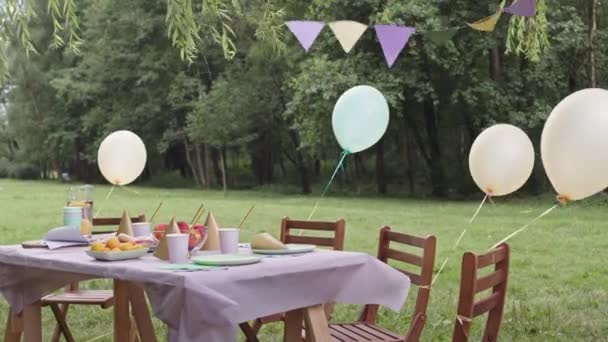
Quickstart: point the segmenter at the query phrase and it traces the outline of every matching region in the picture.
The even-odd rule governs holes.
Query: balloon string
[[[131,189],[125,186],[120,186],[121,189],[126,190],[133,193],[138,196],[142,194],[141,193],[133,189]]]
[[[98,211],[95,213],[94,218],[98,217],[99,213],[100,213],[103,206],[107,201],[113,192],[116,186],[117,185],[113,185],[110,190],[106,196],[104,200],[100,205]]]
[[[557,204],[552,207],[548,209],[541,214],[533,220],[517,230],[507,236],[492,246],[490,249],[494,249],[495,248],[499,245],[507,241],[525,230],[530,226],[548,214],[560,205],[558,204]]]
[[[343,164],[346,157],[346,156],[350,154],[350,152],[346,150],[345,150],[341,153],[339,161],[329,181],[325,187],[320,197],[315,203],[312,210],[307,219],[308,220],[310,220],[316,211],[318,207],[318,205],[321,200],[325,195],[336,176],[339,170],[342,169]]]
[[[489,196],[486,194],[480,204],[472,217],[470,218],[469,223],[472,223],[479,213],[486,200],[489,199]],[[491,202],[491,199],[490,200]]]
[[[470,225],[479,213],[486,200],[488,199],[491,201],[490,197],[486,194],[475,212],[468,222]],[[434,278],[433,279],[431,285],[432,286],[435,282],[443,270],[447,263],[450,257],[446,257]],[[466,234],[467,230],[465,227],[453,246],[450,252],[454,252],[460,243],[465,234]]]

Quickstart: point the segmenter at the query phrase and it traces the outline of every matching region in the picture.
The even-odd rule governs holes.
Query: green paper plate
[[[218,266],[232,266],[253,264],[259,262],[263,258],[262,256],[239,254],[215,254],[213,255],[206,255],[194,257],[191,259],[193,263],[201,265]]]
[[[276,255],[282,255],[295,254],[306,253],[311,252],[315,250],[317,246],[309,244],[286,244],[287,249],[252,249],[253,252],[257,254]]]

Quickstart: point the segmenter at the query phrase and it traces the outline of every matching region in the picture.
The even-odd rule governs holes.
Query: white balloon
[[[145,166],[147,157],[146,148],[141,138],[132,132],[126,130],[122,130],[111,133],[103,140],[98,150],[97,163],[102,174],[111,184],[118,185],[126,185],[134,181],[142,172]]]
[[[578,91],[565,98],[553,109],[544,126],[541,139],[541,156],[546,173],[554,188],[563,202],[579,200],[600,192],[608,186],[608,90],[595,88]]]
[[[497,124],[486,129],[476,138],[471,148],[469,156],[469,169],[472,177],[479,188],[489,196],[501,196],[509,194],[521,188],[531,175],[534,165],[534,147],[526,133],[516,126],[505,124]]]

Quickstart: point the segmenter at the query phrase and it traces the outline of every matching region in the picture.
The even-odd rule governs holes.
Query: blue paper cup
[[[66,226],[71,226],[80,227],[81,221],[83,217],[83,212],[82,207],[64,207],[63,210],[63,225]]]

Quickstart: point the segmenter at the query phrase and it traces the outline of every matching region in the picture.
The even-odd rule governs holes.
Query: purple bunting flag
[[[528,17],[532,17],[536,15],[536,0],[515,0],[512,4],[504,9],[504,11],[513,15],[520,16]]]
[[[410,27],[397,25],[387,25],[379,24],[374,26],[375,30],[389,68],[394,64],[398,56],[406,45],[411,35],[415,33],[416,29],[414,27]]]
[[[298,40],[304,49],[308,51],[314,42],[325,25],[325,22],[313,21],[288,21],[286,24],[290,30]]]

